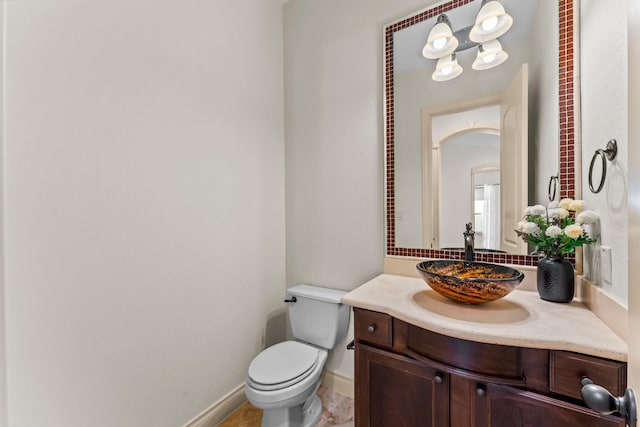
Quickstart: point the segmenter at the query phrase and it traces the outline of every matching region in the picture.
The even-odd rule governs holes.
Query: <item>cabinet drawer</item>
[[[382,313],[359,309],[355,309],[354,334],[357,341],[365,342],[379,346],[392,347],[392,319],[389,315]]]
[[[622,427],[626,425],[624,418],[617,416],[600,414],[576,404],[519,389],[491,384],[487,384],[483,395],[472,396],[476,420],[473,425],[478,427],[517,426],[556,427]]]
[[[550,354],[550,391],[574,398],[581,399],[581,378],[585,376],[590,378],[594,383],[602,386],[614,395],[619,396],[623,395],[626,389],[626,364],[622,362],[611,361],[584,355],[561,351],[552,351]]]
[[[497,378],[522,379],[524,373],[523,360],[523,348],[483,343],[459,339],[441,335],[409,324],[407,340],[407,348],[432,360],[472,372]],[[548,373],[545,369],[544,376]],[[544,359],[548,359],[546,353]]]

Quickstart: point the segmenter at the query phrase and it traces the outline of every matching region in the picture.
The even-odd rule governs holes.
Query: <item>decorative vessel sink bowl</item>
[[[457,260],[433,260],[422,262],[416,265],[418,271],[427,284],[434,290],[445,297],[457,302],[467,304],[481,304],[499,299],[508,294],[520,284],[524,277],[522,272],[503,265],[480,262],[473,262]]]

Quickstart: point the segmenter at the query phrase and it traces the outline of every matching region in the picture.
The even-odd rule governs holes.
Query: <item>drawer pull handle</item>
[[[375,324],[374,326],[373,324],[368,326],[367,331],[370,333],[374,333],[376,329]]]
[[[436,373],[434,377],[434,380],[436,384],[442,384],[444,380],[442,374],[440,373]]]
[[[608,391],[604,387],[594,384],[590,378],[586,377],[582,377],[581,382],[583,386],[581,390],[582,397],[587,407],[603,414],[610,414],[617,412],[626,418],[627,424],[632,427],[636,426],[637,418],[637,405],[635,395],[632,389],[627,389],[624,396],[615,397]]]

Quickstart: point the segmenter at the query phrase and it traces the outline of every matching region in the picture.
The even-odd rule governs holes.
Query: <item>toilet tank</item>
[[[349,322],[350,306],[340,303],[341,299],[347,292],[338,290],[302,284],[291,287],[287,291],[287,300],[295,297],[296,302],[289,302],[289,319],[293,335],[296,339],[305,342],[330,350],[345,338]]]

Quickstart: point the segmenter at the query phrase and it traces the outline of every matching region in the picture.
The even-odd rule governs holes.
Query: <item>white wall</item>
[[[382,28],[384,24],[426,6],[430,1],[406,0],[322,0],[293,0],[284,6],[286,137],[287,285],[303,282],[349,290],[382,272],[384,249],[382,92]],[[349,377],[353,377],[353,355],[341,346],[332,355],[327,368]]]
[[[4,197],[0,190],[0,426],[7,426],[6,369],[6,356],[5,299],[5,280],[4,257]],[[2,101],[4,98],[4,79],[0,77],[0,147],[4,147],[4,104]],[[4,36],[4,8],[0,4],[0,46],[3,46]],[[0,70],[4,70],[4,55],[0,55]],[[0,188],[4,188],[4,176],[0,173]],[[4,158],[4,150],[0,148],[0,159]],[[0,164],[4,163],[3,159]]]
[[[532,26],[531,37],[531,49],[538,53],[531,56],[529,67],[529,171],[535,171],[535,180],[529,182],[529,205],[540,204],[547,205],[548,199],[549,180],[551,176],[557,175],[559,171],[559,86],[558,62],[559,31],[549,31],[550,28],[558,28],[559,23],[558,10],[558,2],[544,1],[540,0]],[[555,199],[559,200],[559,188]]]
[[[638,141],[640,137],[640,123],[636,119],[640,114],[640,52],[640,4],[634,0],[628,0],[628,71],[629,97],[628,110],[629,120],[628,136],[630,141]],[[640,146],[636,144],[629,144],[629,177],[628,181],[629,189],[629,258],[636,260],[640,258]],[[628,387],[637,390],[640,386],[640,335],[632,333],[627,335],[628,352],[629,356]],[[640,288],[636,286],[629,286],[628,300],[629,315],[627,324],[635,326],[640,325]],[[640,264],[632,261],[629,265],[629,277],[636,277],[640,276]]]
[[[440,222],[439,227],[440,247],[464,247],[464,238],[465,224],[473,221],[471,177],[471,171],[475,167],[492,163],[499,163],[500,159],[499,136],[486,134],[467,134],[457,136],[441,144],[441,176],[442,182],[446,182],[446,192],[442,187],[440,205]],[[476,248],[484,247],[477,242]],[[484,145],[473,146],[474,142]]]
[[[2,2],[6,18],[5,65],[4,193],[6,278],[6,324],[9,426],[111,427],[180,426],[243,383],[250,360],[261,348],[266,324],[282,306],[285,282],[284,221],[284,151],[282,43],[282,9],[279,1],[248,0],[216,1],[119,0],[104,2],[73,0]]]
[[[582,195],[589,208],[597,211],[600,216],[600,226],[593,231],[600,236],[599,242],[585,248],[585,272],[589,278],[601,286],[609,295],[626,305],[628,290],[628,215],[627,196],[628,168],[627,63],[627,20],[628,2],[624,0],[605,2],[594,0],[581,0],[581,45],[582,137]],[[588,172],[593,153],[600,148],[605,148],[608,140],[614,138],[618,143],[618,154],[616,160],[607,164],[607,178],[603,190],[597,194],[590,193],[588,182]],[[612,248],[613,274],[611,283],[604,281],[601,274],[599,250],[600,245]],[[594,172],[594,186],[599,184],[601,169]]]

